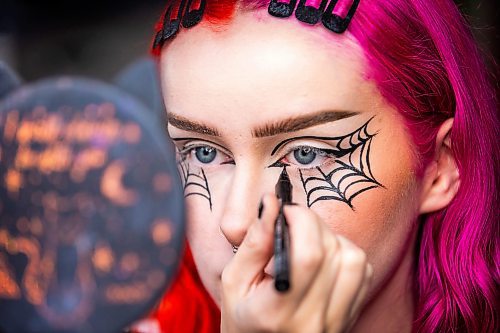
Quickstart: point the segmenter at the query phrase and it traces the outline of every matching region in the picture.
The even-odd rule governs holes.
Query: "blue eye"
[[[208,164],[214,161],[217,156],[217,150],[211,147],[205,146],[203,147],[199,147],[195,148],[195,155],[199,162],[203,163],[204,164]]]
[[[317,153],[310,147],[303,147],[293,151],[294,157],[297,162],[303,165],[307,165],[311,163],[316,159]]]

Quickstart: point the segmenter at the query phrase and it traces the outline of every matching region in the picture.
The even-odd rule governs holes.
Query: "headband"
[[[342,17],[334,13],[338,0],[331,0],[327,7],[328,0],[322,0],[318,8],[306,5],[306,0],[300,0],[297,6],[297,0],[292,0],[288,3],[271,0],[268,7],[268,13],[272,16],[279,18],[289,18],[295,11],[295,17],[301,22],[312,25],[316,25],[320,20],[324,27],[335,33],[343,33],[347,28],[359,4],[359,0],[354,0],[346,16]],[[172,18],[173,4],[168,7],[165,14],[162,27],[155,37],[153,49],[160,47],[168,40],[177,34],[181,25],[185,28],[190,28],[198,24],[202,19],[207,0],[201,0],[198,9],[192,9],[193,0],[181,0],[179,7],[177,17]]]

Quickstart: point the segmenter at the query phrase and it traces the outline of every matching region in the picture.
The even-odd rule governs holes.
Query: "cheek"
[[[210,210],[208,203],[203,197],[195,196],[186,197],[187,227],[187,237],[194,256],[206,258],[199,264],[209,266],[212,262],[214,269],[222,265],[218,263],[227,261],[224,254],[228,249],[228,244],[221,232],[219,226],[219,221],[221,217],[219,205],[216,200],[212,206],[212,210]]]
[[[370,190],[357,197],[353,203],[355,209],[352,215],[352,221],[348,222],[350,235],[353,240],[359,243],[368,253],[383,256],[392,255],[402,248],[413,229],[414,222],[418,215],[419,184],[415,175],[413,151],[409,140],[404,131],[404,127],[394,123],[388,122],[385,130],[381,130],[379,134],[374,138],[370,158],[373,174],[383,187]]]
[[[397,192],[389,187],[374,189],[355,199],[354,211],[344,203],[332,201],[326,201],[311,207],[333,231],[347,237],[364,250],[369,256],[378,255],[385,255],[381,252],[391,252],[399,244],[403,244],[411,231],[418,212],[412,199],[416,194],[415,185],[399,188]]]
[[[198,249],[204,253],[213,252],[220,248],[227,251],[227,241],[222,234],[220,230],[219,222],[222,218],[225,200],[227,199],[227,194],[230,178],[228,170],[212,170],[209,168],[205,168],[203,174],[204,178],[202,182],[199,177],[195,177],[193,182],[198,182],[200,185],[194,185],[185,188],[185,197],[187,217],[187,233],[190,244],[194,251]],[[199,167],[198,175],[202,174]],[[222,257],[219,255],[212,259]],[[205,195],[199,195],[200,192]]]
[[[395,276],[399,276],[405,281],[411,273],[402,262],[406,259],[413,260],[413,244],[412,239],[416,233],[415,222],[418,214],[414,203],[411,199],[415,194],[414,185],[398,192],[391,191],[389,187],[385,189],[377,189],[359,198],[354,212],[344,205],[336,204],[329,202],[313,208],[329,226],[332,231],[347,238],[364,250],[374,270],[370,294],[373,295],[378,291],[386,288],[388,281],[393,281]]]
[[[218,248],[218,236],[218,232],[211,228],[200,225],[200,222],[209,222],[206,218],[201,220],[199,216],[192,216],[188,212],[187,224],[188,222],[187,234],[188,242],[190,246],[195,264],[203,285],[215,302],[220,306],[220,275],[224,267],[230,258],[224,258],[227,251]]]
[[[213,202],[211,211],[206,199],[200,196],[191,196],[186,198],[187,226],[187,237],[199,275],[206,289],[217,304],[220,304],[220,275],[227,263],[232,257],[232,253],[228,248],[228,244],[220,231],[218,222],[220,219],[220,200],[217,200],[217,195],[212,195]],[[212,187],[212,191],[216,192]]]
[[[353,209],[344,203],[336,201],[324,201],[312,207],[335,233],[341,234],[352,241],[367,253],[369,262],[374,266],[373,288],[377,288],[386,280],[390,278],[405,255],[413,253],[411,240],[415,233],[415,222],[418,216],[419,185],[413,171],[412,154],[410,149],[401,143],[406,141],[400,137],[398,138],[384,137],[380,134],[374,142],[371,160],[374,176],[383,186],[366,191],[355,198],[352,203]],[[399,142],[396,146],[394,142]]]

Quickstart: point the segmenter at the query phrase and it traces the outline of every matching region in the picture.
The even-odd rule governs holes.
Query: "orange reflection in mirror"
[[[125,164],[121,161],[114,161],[107,167],[103,173],[101,181],[101,192],[104,196],[115,204],[121,206],[129,206],[134,204],[137,200],[137,194],[135,191],[126,189],[123,184],[123,180],[122,179],[125,172]]]

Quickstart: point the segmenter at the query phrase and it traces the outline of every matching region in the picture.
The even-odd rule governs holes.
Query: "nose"
[[[220,230],[231,245],[235,246],[239,246],[243,240],[250,225],[257,219],[259,204],[263,193],[261,193],[263,189],[261,177],[250,170],[244,169],[236,170],[232,180],[230,184],[220,222]]]

